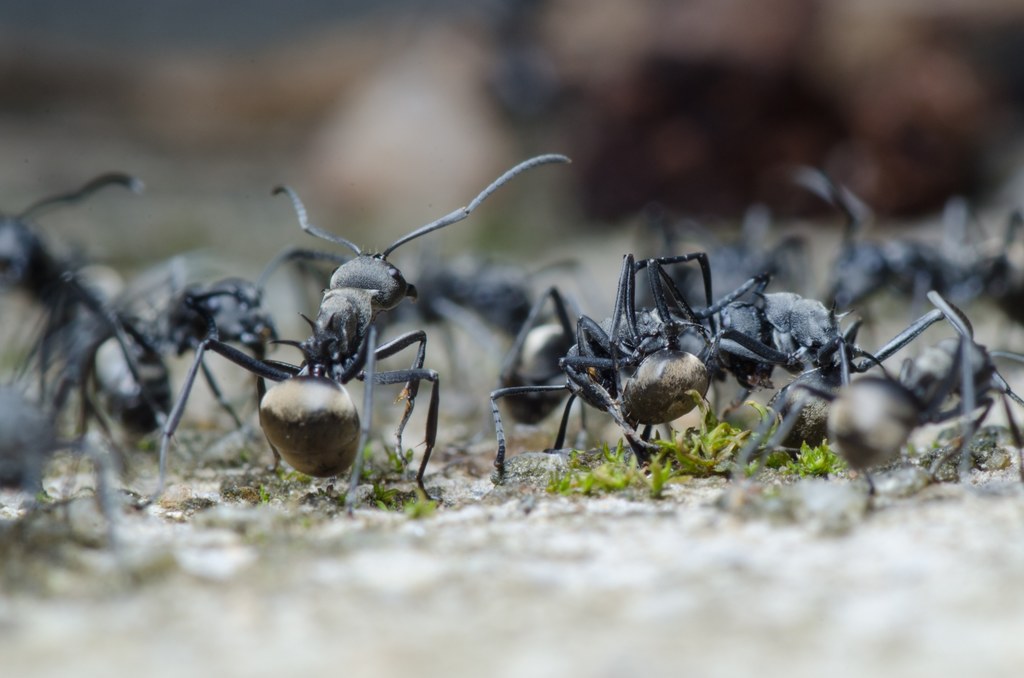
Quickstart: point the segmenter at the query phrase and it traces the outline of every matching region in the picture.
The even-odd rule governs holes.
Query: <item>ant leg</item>
[[[722,351],[742,357],[751,357],[730,349],[725,342],[730,342],[748,351],[761,361],[775,365],[789,366],[793,362],[790,355],[779,351],[766,344],[735,329],[720,330],[716,338]]]
[[[594,359],[578,356],[574,359],[566,358],[563,361],[563,368],[568,378],[579,390],[580,395],[585,401],[595,404],[602,410],[609,414],[621,429],[639,462],[645,463],[649,460],[651,451],[655,449],[654,445],[641,439],[632,425],[626,421],[621,412],[619,405],[604,387],[595,381],[588,370],[589,365],[593,364]]]
[[[418,369],[398,370],[378,373],[372,376],[375,384],[395,384],[403,382],[419,384],[423,380],[431,381],[431,393],[425,428],[425,448],[419,469],[416,476],[416,481],[420,490],[427,494],[424,484],[424,476],[426,467],[436,442],[439,407],[439,374],[432,369]],[[407,416],[400,425],[404,427]],[[399,431],[398,436],[400,441],[401,435]]]
[[[541,314],[545,303],[549,298],[554,307],[557,319],[566,337],[572,339],[575,335],[566,307],[564,299],[558,289],[552,286],[539,296],[531,308],[512,345],[505,356],[500,373],[500,383],[508,383],[512,380],[521,360],[523,348],[531,331],[538,327]]]
[[[967,339],[973,339],[973,328],[969,320],[962,310],[944,298],[937,292],[933,290],[927,293],[927,298],[940,310],[947,320],[957,331],[960,334]]]
[[[201,361],[200,366],[205,380],[218,403],[231,417],[238,428],[242,428],[242,422],[240,418],[225,398],[214,376],[205,362]]]
[[[929,423],[937,423],[957,417],[963,417],[960,440],[954,449],[950,450],[934,461],[929,470],[930,475],[935,477],[942,465],[960,454],[961,458],[958,468],[958,475],[960,474],[964,465],[963,459],[965,455],[968,460],[966,465],[969,472],[970,464],[970,440],[967,436],[973,437],[973,432],[987,416],[993,402],[986,398],[977,404],[985,407],[977,417],[966,416],[963,411],[962,403],[951,410],[929,419]]]
[[[649,266],[653,269],[672,264],[685,263],[696,260],[700,266],[705,294],[705,307],[711,307],[713,303],[712,280],[708,255],[704,252],[694,252],[687,254],[652,258],[636,261],[636,270]],[[670,276],[666,276],[674,291],[683,299],[682,294]]]
[[[611,339],[610,343],[612,346],[610,354],[617,359],[617,351],[614,345],[619,336],[620,326],[624,322],[631,339],[635,342],[638,338],[638,332],[635,297],[635,279],[636,271],[633,254],[626,254],[623,258],[612,315]],[[596,332],[593,328],[589,330],[597,336],[608,336],[593,322]],[[583,342],[584,338],[582,329],[578,327],[577,334],[578,341]],[[579,319],[581,324],[585,316]],[[581,353],[585,352],[581,345]]]
[[[572,406],[577,398],[577,394],[570,392],[569,398],[567,399],[560,422],[559,429],[552,449],[557,450],[563,448],[566,435],[567,426]],[[583,413],[586,409],[581,407],[581,433],[585,433],[586,428]]]
[[[159,455],[159,475],[157,487],[151,496],[150,501],[156,501],[162,494],[166,479],[166,465],[169,442],[181,419],[188,398],[195,380],[198,369],[202,362],[202,357],[206,347],[205,341],[197,345],[193,362],[189,369],[180,394],[164,423],[161,439]]]
[[[548,385],[516,386],[497,389],[490,394],[491,410],[496,432],[498,446],[494,464],[497,470],[499,479],[504,476],[504,465],[506,453],[506,438],[497,400],[506,396],[530,393],[549,392],[559,390],[567,390],[567,385],[562,384],[558,385]],[[564,437],[568,410],[576,394],[571,394],[563,415],[558,438],[556,442],[556,449]]]
[[[1024,439],[1018,426],[1011,412],[1009,404],[1009,400],[1004,392],[1002,400],[1004,411],[1014,444],[1018,451],[1018,469],[1021,481],[1024,482]]]
[[[248,356],[238,349],[212,338],[206,338],[196,347],[193,362],[188,371],[179,396],[164,421],[159,456],[159,478],[157,488],[150,498],[150,502],[157,500],[163,492],[166,478],[166,463],[170,440],[179,423],[199,369],[202,364],[204,352],[208,349],[219,354],[260,377],[281,381],[294,375]],[[275,449],[275,462],[279,459]]]
[[[410,370],[414,372],[422,369],[425,361],[426,342],[427,338],[424,330],[416,330],[403,335],[376,348],[374,357],[378,360],[390,357],[418,342],[417,352]],[[411,378],[399,396],[400,400],[406,400],[405,410],[396,432],[396,454],[403,459],[402,438],[404,430],[412,414],[421,380]]]
[[[762,273],[751,278],[730,293],[720,299],[712,305],[695,312],[698,318],[707,318],[716,315],[724,308],[744,295],[752,290],[756,294],[763,292],[771,278],[770,274]]]
[[[117,512],[112,487],[112,470],[109,455],[100,452],[87,442],[84,436],[74,441],[72,446],[79,455],[88,457],[94,465],[97,480],[96,499],[100,509],[107,523],[107,539],[113,553],[119,557],[121,552],[115,524]]]
[[[361,424],[356,456],[350,473],[349,484],[345,499],[346,511],[350,517],[353,513],[356,499],[355,491],[361,478],[364,459],[364,453],[370,433],[373,403],[373,387],[375,383],[376,351],[376,342],[377,334],[376,327],[371,323],[363,345],[366,354],[363,372],[365,379],[363,411],[363,416]]]
[[[779,423],[771,439],[767,438],[775,419],[767,416],[752,435],[748,442],[737,455],[737,462],[733,469],[732,481],[737,482],[745,476],[746,469],[752,456],[760,448],[759,460],[765,457],[786,438],[798,420],[809,398],[805,396],[796,396],[790,401],[789,410]],[[777,394],[776,398],[782,395],[785,390],[791,387],[804,391],[810,396],[816,397],[830,401],[835,400],[836,394],[831,392],[803,384],[792,382]],[[760,465],[754,474],[761,471]]]

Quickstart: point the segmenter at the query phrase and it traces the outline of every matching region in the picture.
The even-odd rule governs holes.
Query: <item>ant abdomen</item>
[[[863,469],[886,463],[896,458],[918,423],[920,404],[915,402],[910,394],[896,382],[878,377],[865,377],[851,383],[832,403],[828,416],[829,438],[852,469]]]
[[[631,378],[626,381],[622,395],[622,408],[625,418],[645,425],[667,423],[691,411],[697,404],[688,392],[695,391],[704,397],[709,387],[709,378],[707,368],[703,362],[693,354],[681,351],[666,350],[650,355],[642,361]]]
[[[267,439],[280,456],[297,471],[315,477],[330,477],[342,474],[351,467],[357,455],[360,424],[358,412],[347,390],[338,382],[322,377],[299,376],[280,382],[270,388],[260,402],[260,422]]]

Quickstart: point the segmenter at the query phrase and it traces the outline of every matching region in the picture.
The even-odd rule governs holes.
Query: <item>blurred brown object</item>
[[[0,21],[0,114],[60,121],[62,116],[88,119],[176,152],[240,154],[275,146],[313,190],[316,204],[351,206],[370,217],[383,202],[384,217],[408,221],[387,203],[397,194],[420,204],[407,209],[422,215],[424,201],[445,202],[476,190],[474,180],[531,153],[560,150],[574,157],[580,203],[590,218],[612,220],[631,215],[652,200],[691,214],[739,215],[752,201],[777,201],[783,170],[794,163],[821,166],[885,215],[933,210],[952,193],[970,194],[983,184],[991,186],[990,158],[1021,126],[1024,84],[1020,58],[1024,41],[1024,5],[1017,0],[911,0],[904,2],[829,0],[498,0],[459,10],[445,3],[413,12],[406,2],[353,16],[327,2],[309,4],[301,22],[278,28],[267,0],[260,15],[276,34],[241,37],[248,24],[225,8],[216,19],[240,35],[224,36],[224,46],[173,42],[196,31],[195,16],[178,18],[172,41],[146,48],[144,35],[125,40],[31,39]],[[146,14],[149,29],[172,18],[159,4],[118,17],[126,36]],[[199,32],[220,39],[216,21]],[[105,20],[81,9],[95,26]]]
[[[772,201],[784,169],[794,163],[823,167],[883,214],[909,214],[934,209],[953,193],[970,193],[978,187],[992,141],[1007,132],[1005,73],[978,57],[986,34],[995,29],[1024,37],[1024,7],[1007,1],[918,3],[844,2],[837,0],[788,0],[776,4],[749,0],[662,2],[611,3],[608,12],[588,11],[584,0],[553,1],[547,36],[565,85],[567,125],[582,177],[582,202],[591,217],[614,219],[630,214],[652,201],[693,214],[739,215],[753,200]]]

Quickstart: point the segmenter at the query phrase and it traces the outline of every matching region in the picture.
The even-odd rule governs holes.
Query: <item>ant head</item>
[[[352,288],[370,291],[372,304],[375,311],[394,309],[405,297],[417,298],[415,286],[408,283],[401,272],[381,255],[358,256],[339,266],[333,273],[330,283],[330,289]]]

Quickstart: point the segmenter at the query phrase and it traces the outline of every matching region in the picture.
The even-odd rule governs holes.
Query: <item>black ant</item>
[[[621,429],[640,462],[649,460],[652,445],[646,441],[653,427],[676,419],[695,407],[690,390],[704,396],[710,383],[706,365],[713,350],[705,329],[692,315],[662,266],[694,260],[699,261],[710,299],[710,270],[704,252],[636,261],[632,255],[624,256],[612,316],[601,324],[581,314],[573,334],[561,295],[555,289],[547,293],[555,307],[559,323],[538,337],[537,348],[527,348],[528,339],[543,326],[528,322],[521,331],[502,377],[504,383],[536,371],[530,383],[506,385],[490,393],[498,447],[494,464],[500,478],[504,471],[506,440],[497,400],[511,396],[532,399],[526,411],[541,415],[552,406],[546,395],[568,396],[553,449],[563,447],[569,413],[575,398],[610,415]],[[647,268],[654,308],[636,308],[635,281],[638,271]],[[550,357],[571,335],[575,341],[557,362],[564,383],[551,383]],[[536,361],[535,371],[524,368]],[[539,318],[539,303],[532,315]]]
[[[744,390],[738,402],[756,387],[772,387],[771,377],[775,367],[782,367],[794,375],[812,367],[836,375],[848,382],[853,356],[867,355],[854,343],[859,323],[854,323],[845,330],[840,327],[841,316],[817,300],[786,292],[764,292],[770,279],[766,273],[754,277],[715,303],[702,309],[689,309],[689,313],[706,323],[717,345],[714,375],[718,376],[725,372],[732,374]],[[751,302],[740,299],[749,292],[756,296]]]
[[[261,361],[265,359],[267,346],[277,340],[276,326],[264,307],[262,301],[264,273],[256,283],[240,278],[226,278],[208,285],[196,284],[187,286],[173,298],[168,308],[160,317],[156,334],[150,339],[180,356],[189,351],[193,351],[193,362],[187,374],[178,399],[170,410],[164,424],[159,457],[160,485],[162,490],[165,477],[168,442],[179,422],[198,371],[202,371],[205,381],[218,403],[229,415],[237,427],[242,427],[242,421],[225,398],[216,380],[203,359],[207,343],[211,341],[239,344],[250,352],[254,359]]]
[[[166,360],[168,355],[181,355],[190,350],[195,353],[185,388],[189,390],[200,368],[217,401],[239,427],[241,422],[202,359],[201,345],[213,325],[220,340],[240,344],[260,360],[265,356],[267,343],[276,337],[275,325],[262,306],[262,290],[257,284],[238,278],[227,278],[211,284],[190,284],[173,293],[167,301],[153,308],[139,309],[135,299],[141,292],[137,289],[123,293],[111,301],[97,301],[97,313],[81,314],[51,339],[61,359],[43,363],[43,369],[58,372],[51,400],[59,412],[68,402],[71,394],[78,394],[78,431],[84,431],[88,419],[96,421],[110,440],[115,437],[107,421],[115,422],[122,433],[134,440],[170,423],[173,402],[170,375]],[[165,441],[160,450],[161,480],[167,453]],[[175,426],[182,411],[173,411]]]
[[[871,209],[845,187],[835,183],[825,174],[815,169],[801,168],[794,175],[795,181],[840,211],[845,219],[844,235],[839,252],[831,267],[831,280],[828,295],[840,309],[854,306],[883,289],[889,289],[911,299],[915,306],[922,301],[927,291],[933,290],[960,303],[971,301],[983,293],[999,278],[1002,255],[991,257],[984,255],[973,246],[965,246],[966,229],[972,219],[963,199],[956,198],[948,201],[944,215],[945,235],[942,246],[936,247],[924,242],[905,240],[866,241],[857,239],[865,223],[872,219]],[[1012,229],[1007,235],[1008,242],[1012,235]]]
[[[851,374],[865,371],[879,359],[857,345],[856,338],[860,325],[858,320],[844,329],[840,325],[843,317],[817,300],[786,292],[765,292],[770,276],[763,274],[751,279],[712,305],[697,311],[684,302],[688,314],[705,323],[715,346],[709,365],[713,378],[730,373],[744,389],[731,407],[737,407],[755,387],[772,387],[771,376],[777,366],[796,376],[798,382],[824,391],[833,391],[850,382]],[[899,349],[941,316],[936,313],[918,321],[913,330],[894,339],[884,348],[886,356]],[[806,407],[799,410],[807,415],[795,428],[799,435],[812,436],[823,427],[822,417],[813,415],[814,409]],[[788,386],[774,396],[769,404],[778,408],[784,415],[790,410]],[[753,301],[740,300],[749,291],[756,295]]]
[[[828,439],[853,469],[862,471],[894,459],[917,427],[961,418],[961,435],[957,446],[934,462],[931,468],[932,476],[951,457],[960,454],[960,477],[965,479],[970,467],[969,444],[974,432],[987,416],[994,402],[992,393],[1000,394],[1016,447],[1024,445],[1009,408],[1009,398],[1024,406],[1024,402],[1009,386],[993,364],[992,356],[1021,358],[1015,354],[988,350],[974,340],[971,323],[962,311],[935,291],[929,291],[927,297],[936,307],[876,354],[876,361],[884,360],[922,333],[935,320],[945,318],[958,333],[958,337],[945,339],[923,351],[918,357],[904,361],[899,377],[867,375],[845,385],[836,392],[822,390],[800,383],[799,388],[830,403],[827,416]],[[774,439],[784,436],[793,416],[784,418]],[[872,492],[874,487],[870,477],[865,473]],[[799,395],[795,407],[801,407]],[[951,397],[958,401],[950,404]]]
[[[522,172],[542,164],[570,161],[562,155],[544,155],[527,160],[504,173],[464,207],[458,209],[399,238],[380,253],[365,252],[346,238],[322,230],[308,221],[306,210],[296,193],[287,187],[278,187],[273,192],[289,195],[304,232],[348,248],[356,256],[340,265],[331,276],[315,320],[307,319],[313,334],[303,341],[278,341],[301,350],[303,360],[299,365],[256,359],[221,341],[211,321],[208,335],[196,349],[197,354],[210,349],[260,377],[260,422],[273,451],[276,465],[282,457],[298,471],[318,477],[337,476],[352,466],[347,504],[352,509],[363,460],[361,454],[370,432],[373,385],[404,383],[405,410],[396,431],[396,448],[401,456],[403,431],[412,413],[421,380],[432,383],[426,426],[424,454],[416,477],[417,486],[425,493],[423,478],[436,438],[439,406],[438,374],[424,367],[427,334],[423,330],[411,331],[378,346],[375,319],[379,313],[391,310],[407,298],[417,298],[417,290],[386,257],[407,242],[467,218],[489,195]],[[374,364],[413,345],[419,346],[411,368],[378,372]],[[366,383],[362,421],[344,385],[355,378]],[[188,394],[181,392],[163,435],[171,437],[177,413],[183,408]],[[266,390],[263,379],[278,382]]]
[[[94,178],[75,191],[60,194],[39,200],[17,214],[0,214],[0,289],[16,289],[25,292],[41,306],[46,313],[38,340],[26,365],[36,356],[43,373],[57,349],[54,344],[62,331],[84,313],[99,316],[108,315],[105,296],[81,276],[81,263],[60,256],[53,252],[30,222],[36,217],[55,207],[81,201],[106,186],[117,185],[123,186],[136,193],[141,192],[143,183],[134,177],[121,173],[105,173]]]

